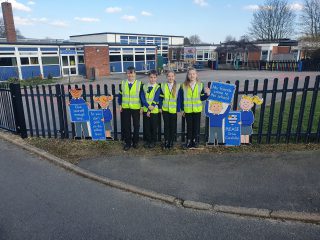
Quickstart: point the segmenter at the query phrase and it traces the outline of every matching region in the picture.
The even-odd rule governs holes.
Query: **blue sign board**
[[[71,104],[69,105],[70,109],[70,114],[71,122],[85,122],[89,121],[88,108],[87,104],[83,103],[85,104]]]
[[[209,100],[217,101],[230,104],[232,101],[235,89],[235,85],[217,82],[212,82],[211,85],[210,89],[210,93]]]
[[[228,146],[237,146],[241,145],[241,125],[238,123],[241,122],[241,113],[238,111],[230,111],[228,115],[225,119],[225,144]]]
[[[105,130],[104,123],[102,120],[104,116],[103,115],[103,111],[101,110],[90,110],[89,113],[89,118],[91,133],[92,140],[106,140]]]

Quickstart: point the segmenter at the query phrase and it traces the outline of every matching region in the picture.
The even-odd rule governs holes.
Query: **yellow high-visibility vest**
[[[148,85],[145,84],[143,87],[143,88],[145,95],[146,100],[149,105],[153,104],[151,103],[159,104],[155,102],[154,101],[155,94],[159,88],[159,85],[157,84],[155,84],[150,92],[148,94]],[[158,105],[155,105],[154,109],[150,112],[153,113],[159,113],[159,110]],[[144,106],[143,108],[145,113],[146,112],[149,111],[147,110],[149,109]]]
[[[177,111],[177,101],[180,85],[177,84],[175,93],[169,89],[168,83],[165,83],[161,84],[161,89],[163,94],[162,98],[163,96],[162,110],[171,113],[176,113]]]
[[[196,83],[193,90],[192,89],[190,86],[186,87],[183,83],[184,97],[184,112],[187,113],[195,113],[202,112],[202,103],[200,98],[202,89],[203,89],[203,84],[201,83]]]
[[[141,86],[141,81],[135,80],[133,84],[132,85],[131,89],[129,89],[129,84],[127,80],[123,80],[121,84],[122,94],[122,108],[127,109],[139,109],[141,108],[140,97],[139,95]]]

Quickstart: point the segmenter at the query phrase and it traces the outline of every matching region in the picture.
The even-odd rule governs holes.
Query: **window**
[[[136,61],[144,61],[145,60],[145,56],[143,55],[136,55],[135,58]]]
[[[30,63],[31,65],[35,65],[39,64],[39,62],[38,57],[30,57]]]
[[[83,55],[79,55],[78,58],[78,64],[84,64],[84,56]]]
[[[177,53],[178,52],[174,51],[172,53],[172,60],[176,60],[177,58]]]
[[[128,36],[120,36],[120,43],[123,44],[128,44]]]
[[[22,57],[21,59],[20,57],[21,65],[29,65],[29,58],[27,57]]]
[[[166,53],[161,55],[166,58],[168,57],[168,54]]]
[[[45,65],[49,65],[54,64],[59,65],[59,58],[57,57],[42,57],[42,64]]]
[[[133,61],[133,55],[123,55],[123,61]]]
[[[111,55],[109,56],[110,58],[110,62],[121,62],[121,55]]]
[[[0,58],[0,66],[17,66],[16,58],[14,57],[2,57],[4,58]]]
[[[155,60],[155,55],[153,55],[147,54],[146,57],[147,60]]]
[[[162,50],[168,50],[168,46],[162,46]]]
[[[137,44],[137,37],[135,36],[130,36],[129,39],[129,44]]]
[[[204,60],[208,60],[209,58],[209,54],[210,53],[206,52],[204,54]]]
[[[266,61],[268,58],[268,51],[266,50],[264,51],[262,51],[261,56],[261,60],[262,60]]]
[[[199,51],[197,51],[197,60],[198,60],[202,61],[203,59],[203,51],[201,50]]]

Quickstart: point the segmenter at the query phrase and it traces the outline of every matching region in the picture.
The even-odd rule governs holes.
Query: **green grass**
[[[305,107],[303,113],[301,128],[301,134],[307,131],[310,110],[311,108],[312,97],[313,93],[309,91],[306,98]],[[291,134],[294,135],[297,131],[298,122],[300,111],[301,105],[302,95],[298,95],[296,98],[293,114],[291,130]],[[285,107],[283,113],[283,117],[281,125],[281,132],[286,134],[289,120],[289,115],[291,103],[291,95],[285,102]],[[311,130],[312,134],[317,132],[319,117],[320,119],[320,97],[318,93],[314,114],[312,126]],[[278,124],[280,113],[280,102],[275,102],[274,114],[271,121],[272,127],[272,133],[277,133]],[[270,106],[266,106],[263,121],[262,133],[268,133],[269,124],[270,110],[271,110]],[[259,124],[260,118],[260,107],[256,109],[255,118],[255,123],[253,127],[254,133],[258,133]],[[281,137],[280,142],[284,142],[286,137]],[[272,137],[271,142],[275,141],[276,137]],[[296,138],[294,137],[289,139],[292,140]],[[254,137],[254,141],[258,140]],[[262,138],[265,140],[265,137]]]

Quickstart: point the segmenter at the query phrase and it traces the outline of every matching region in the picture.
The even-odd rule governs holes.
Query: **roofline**
[[[168,35],[151,34],[142,34],[132,33],[128,33],[112,32],[102,32],[100,33],[93,33],[89,34],[75,35],[69,36],[69,38],[74,37],[89,36],[96,35],[113,34],[120,34],[131,35],[135,35],[152,36],[156,36],[173,37],[179,37],[184,38],[184,36]]]

